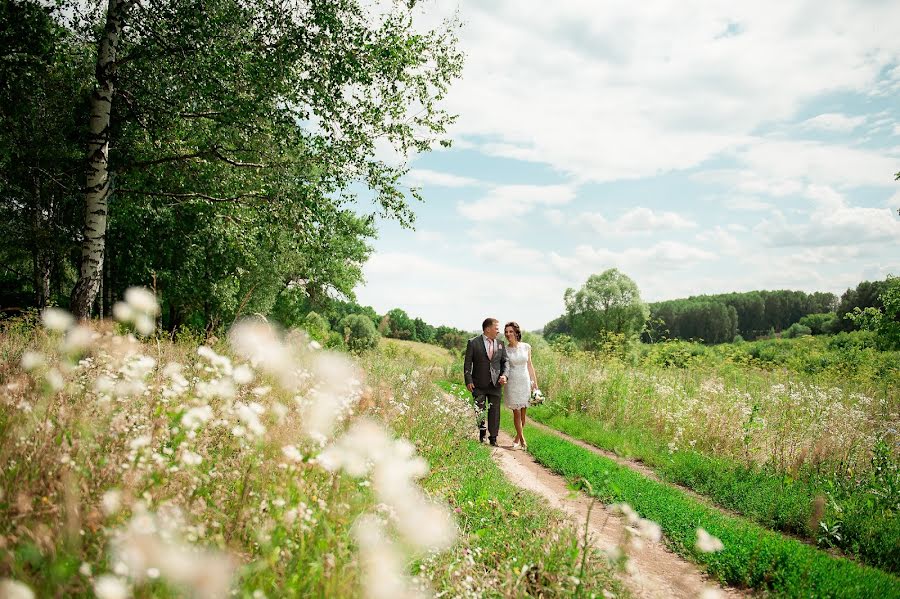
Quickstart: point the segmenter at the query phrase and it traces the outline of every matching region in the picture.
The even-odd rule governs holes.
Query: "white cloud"
[[[406,176],[409,183],[414,186],[458,187],[465,187],[476,186],[481,184],[478,180],[471,178],[443,172],[426,169],[410,169]]]
[[[584,212],[578,215],[578,222],[583,223],[601,233],[612,234],[653,233],[651,232],[681,230],[695,228],[697,224],[676,213],[667,211],[657,212],[645,207],[637,207],[628,211],[615,220],[610,221],[599,212]]]
[[[621,268],[625,273],[684,269],[700,262],[717,259],[714,253],[696,247],[673,241],[661,241],[651,246],[645,247],[632,247],[619,252],[587,245],[576,246],[574,254],[567,256],[551,252],[550,262],[565,276],[581,280],[592,274],[601,272],[610,268]]]
[[[746,252],[748,249],[733,233],[728,230],[735,226],[731,225],[727,227],[716,226],[714,229],[698,233],[696,237],[698,241],[704,242],[710,244],[715,252],[725,255],[734,256],[739,256]]]
[[[641,177],[694,166],[741,143],[764,123],[790,121],[804,103],[833,91],[866,93],[876,84],[885,66],[896,64],[900,55],[900,36],[891,24],[900,22],[900,3],[816,3],[816,19],[809,19],[809,4],[771,1],[752,3],[716,3],[697,0],[674,4],[665,0],[636,3],[614,2],[601,11],[589,0],[549,3],[536,0],[500,0],[489,3],[463,0],[457,5],[465,23],[461,38],[467,61],[462,80],[453,85],[447,104],[460,117],[451,134],[481,145],[486,153],[545,163],[580,180],[603,181]]]
[[[815,129],[833,132],[850,132],[866,122],[866,116],[863,115],[851,117],[840,113],[823,113],[807,120],[801,123],[801,127],[808,129]]]
[[[476,242],[471,246],[474,254],[482,260],[528,267],[532,269],[543,269],[545,262],[543,253],[537,250],[525,247],[514,241],[501,239],[494,239],[484,242]]]
[[[554,225],[558,226],[561,225],[565,222],[565,213],[560,210],[556,209],[553,209],[545,211],[545,215],[548,221]]]
[[[830,145],[817,142],[759,139],[742,147],[736,156],[750,171],[749,177],[755,177],[757,181],[770,185],[781,183],[786,187],[779,193],[770,193],[770,195],[790,195],[792,185],[802,185],[802,182],[846,188],[856,186],[891,186],[897,163],[879,151],[866,150],[837,145]]]
[[[775,206],[769,202],[765,202],[755,197],[738,195],[740,196],[731,197],[724,200],[724,205],[732,210],[741,211],[771,211]]]
[[[545,207],[560,206],[569,203],[575,196],[575,188],[570,185],[500,185],[490,189],[481,199],[470,202],[460,202],[457,207],[460,214],[466,218],[475,221],[493,220],[505,217],[520,217],[530,212],[535,208],[541,206]]]
[[[900,136],[900,124],[895,124],[893,127],[893,135],[896,136]]]
[[[420,317],[432,325],[446,324],[475,332],[485,317],[493,316],[502,320],[516,320],[527,330],[537,329],[563,311],[563,293],[567,284],[555,275],[524,273],[505,273],[489,261],[474,258],[470,261],[453,260],[451,264],[432,253],[414,255],[403,252],[382,252],[374,254],[363,270],[368,283],[356,290],[359,303],[370,305],[382,314],[395,307],[401,307],[413,317]]]
[[[886,243],[892,246],[900,246],[900,218],[888,209],[883,208],[845,207],[834,209],[821,208],[813,211],[808,221],[801,223],[789,223],[783,218],[765,221],[756,227],[755,231],[771,246],[838,246],[851,247],[865,244]]]
[[[885,203],[884,206],[890,209],[894,212],[897,212],[897,210],[900,210],[900,191],[896,191]]]

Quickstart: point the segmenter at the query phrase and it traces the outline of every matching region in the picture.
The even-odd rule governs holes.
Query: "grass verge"
[[[562,414],[542,405],[529,410],[529,415],[539,422],[595,446],[625,457],[638,459],[654,469],[664,479],[682,485],[708,497],[720,506],[739,513],[764,526],[839,547],[847,554],[857,557],[865,563],[896,573],[900,570],[900,519],[894,510],[877,510],[865,493],[845,493],[812,480],[804,480],[745,466],[725,458],[713,458],[696,452],[682,450],[671,453],[663,446],[654,443],[638,430],[613,430],[596,420],[580,414]],[[816,518],[814,504],[817,498],[828,499],[823,515]],[[880,475],[882,470],[873,469],[873,474]]]
[[[710,574],[726,584],[767,591],[777,596],[796,597],[900,597],[900,580],[886,572],[834,557],[793,539],[789,539],[743,519],[725,515],[696,501],[677,489],[650,480],[631,470],[553,435],[528,426],[529,451],[539,462],[570,479],[584,478],[591,483],[600,500],[607,502],[628,502],[641,516],[659,523],[672,550],[704,566]],[[696,530],[701,527],[721,540],[726,548],[718,553],[704,553],[695,548]],[[509,431],[511,422],[507,417],[503,426]]]

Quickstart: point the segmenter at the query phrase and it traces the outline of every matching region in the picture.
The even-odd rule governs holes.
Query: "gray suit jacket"
[[[468,341],[464,362],[464,375],[466,385],[471,384],[475,385],[474,395],[501,395],[501,388],[498,382],[500,376],[508,376],[508,359],[504,344],[497,339],[497,349],[489,360],[481,334]]]

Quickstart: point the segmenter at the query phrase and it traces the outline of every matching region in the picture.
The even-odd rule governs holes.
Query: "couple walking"
[[[499,332],[499,320],[487,317],[482,324],[483,334],[468,340],[464,362],[464,375],[467,388],[473,395],[479,414],[479,436],[482,443],[487,433],[491,445],[496,447],[500,421],[500,398],[512,410],[516,432],[513,448],[527,448],[527,443],[523,435],[526,413],[532,394],[538,387],[531,357],[531,346],[523,342],[520,326],[515,322],[508,322],[504,327],[504,335],[508,343],[507,347],[497,339]]]

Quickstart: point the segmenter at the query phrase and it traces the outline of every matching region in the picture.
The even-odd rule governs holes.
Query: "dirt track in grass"
[[[708,590],[717,591],[720,597],[749,597],[749,592],[723,587],[703,574],[696,565],[669,551],[663,544],[644,541],[637,546],[629,545],[626,550],[630,566],[619,576],[633,596],[641,598],[696,598]],[[491,453],[495,461],[513,484],[544,497],[550,505],[566,513],[583,533],[592,499],[583,493],[570,490],[564,478],[539,464],[525,451],[512,449],[512,438],[502,430],[498,439],[499,446]],[[617,514],[608,506],[595,501],[588,524],[589,542],[599,549],[609,551],[627,544],[625,519]]]

